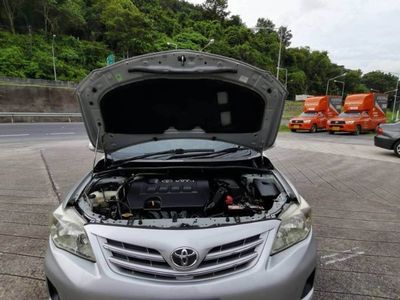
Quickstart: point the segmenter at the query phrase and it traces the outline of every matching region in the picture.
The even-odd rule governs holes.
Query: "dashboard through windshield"
[[[360,112],[348,112],[344,113],[345,112],[341,113],[340,112],[339,117],[345,118],[349,118],[360,117],[361,113],[360,115]]]

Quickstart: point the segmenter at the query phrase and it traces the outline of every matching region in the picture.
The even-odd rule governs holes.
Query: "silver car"
[[[310,206],[262,153],[273,145],[279,128],[286,92],[282,85],[269,73],[239,61],[203,52],[177,50],[138,56],[92,72],[78,87],[76,92],[89,138],[96,151],[104,155],[74,188],[53,214],[45,270],[50,299],[74,300],[133,299],[191,299],[195,300],[240,299],[286,300],[312,299],[316,260],[316,247],[312,232]]]

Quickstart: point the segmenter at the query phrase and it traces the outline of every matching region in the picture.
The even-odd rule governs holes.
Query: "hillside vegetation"
[[[58,80],[79,81],[91,70],[105,65],[107,55],[114,53],[117,60],[145,53],[170,49],[176,46],[182,49],[200,50],[213,38],[216,42],[204,50],[236,58],[270,71],[275,74],[281,36],[283,45],[281,66],[288,69],[288,88],[291,99],[296,94],[324,94],[328,78],[347,72],[346,80],[346,92],[362,92],[372,88],[385,91],[395,88],[396,76],[378,71],[364,74],[359,70],[349,70],[332,62],[326,51],[315,51],[305,46],[300,48],[291,47],[292,32],[287,27],[278,27],[265,16],[260,16],[255,28],[250,28],[245,25],[239,16],[230,14],[227,10],[227,0],[207,0],[201,5],[195,5],[179,0],[3,0],[0,4],[0,76],[5,76],[53,79],[52,43],[54,42]],[[340,93],[341,85],[332,83],[330,93]],[[280,80],[284,83],[286,73],[282,70]]]

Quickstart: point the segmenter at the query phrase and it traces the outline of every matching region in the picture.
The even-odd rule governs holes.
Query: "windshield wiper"
[[[214,153],[219,153],[212,149],[207,148],[203,149],[185,149],[179,148],[177,149],[172,149],[163,151],[148,153],[145,154],[132,157],[115,161],[112,162],[111,166],[118,166],[138,160],[152,157],[157,156],[171,155],[171,157],[177,155],[183,155],[187,153],[197,153],[200,155],[205,155],[205,153],[209,154]]]
[[[178,154],[172,155],[166,159],[170,160],[172,159],[191,158],[213,158],[221,156],[226,154],[235,153],[239,151],[247,150],[250,151],[250,149],[243,147],[229,147],[231,148],[227,148],[217,151],[215,151],[207,153],[199,153],[191,154],[193,153],[185,154]]]

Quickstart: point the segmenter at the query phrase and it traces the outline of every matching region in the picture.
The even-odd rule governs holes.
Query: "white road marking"
[[[24,136],[28,136],[31,134],[8,134],[6,135],[0,135],[0,137],[17,137]]]
[[[72,135],[77,133],[74,132],[63,132],[59,133],[49,133],[49,135]]]
[[[341,254],[350,253],[357,249],[359,249],[359,247],[355,247],[351,249],[350,249],[337,252],[333,254],[322,256],[321,255],[321,259],[330,258],[330,257],[334,257]]]
[[[334,253],[336,254],[326,255],[321,257],[321,259],[329,258],[334,257],[340,254],[341,253]]]
[[[352,258],[365,254],[366,253],[362,251],[358,251],[360,252],[357,252],[348,256],[341,258],[331,260],[326,262],[325,265],[328,265],[333,264],[337,262],[340,262],[345,261]]]

